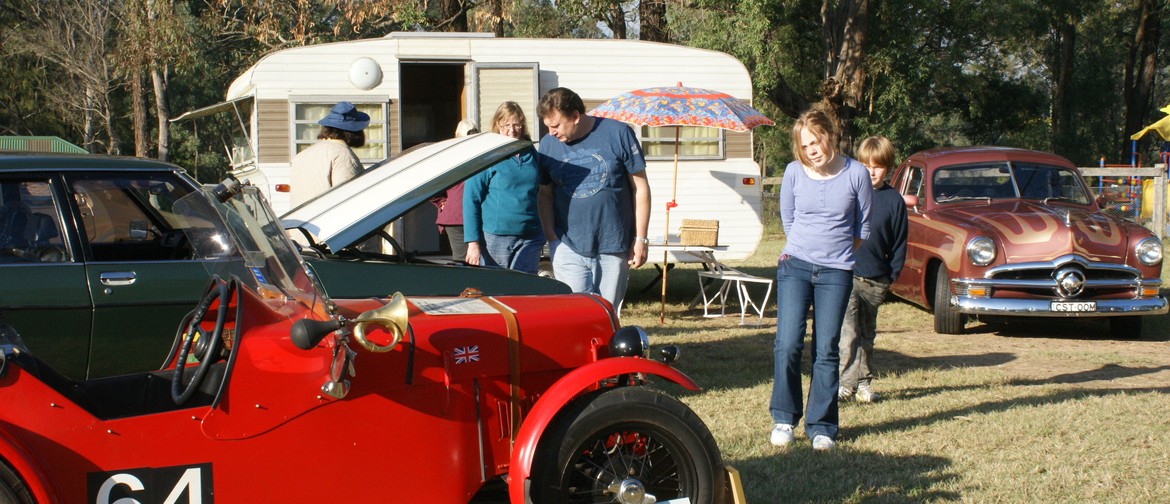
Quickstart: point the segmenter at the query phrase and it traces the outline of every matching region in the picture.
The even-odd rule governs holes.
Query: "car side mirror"
[[[908,208],[914,208],[918,206],[919,202],[919,198],[915,195],[903,195],[903,197],[905,204]]]
[[[1096,205],[1101,209],[1105,208],[1108,202],[1106,197],[1103,193],[1096,196],[1095,201]]]
[[[134,220],[129,222],[129,235],[131,239],[139,241],[145,240],[149,237],[148,228],[148,222],[144,220]]]

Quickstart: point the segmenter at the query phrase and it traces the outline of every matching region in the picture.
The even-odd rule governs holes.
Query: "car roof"
[[[156,160],[124,156],[113,156],[89,154],[40,154],[18,153],[0,153],[0,173],[17,171],[40,170],[83,170],[128,171],[158,170],[163,171],[185,171],[180,167],[170,163]]]
[[[1019,148],[995,146],[967,146],[963,147],[940,147],[918,152],[911,156],[908,160],[916,160],[929,166],[939,166],[994,161],[1025,161],[1071,167],[1073,163],[1064,157],[1051,153]]]

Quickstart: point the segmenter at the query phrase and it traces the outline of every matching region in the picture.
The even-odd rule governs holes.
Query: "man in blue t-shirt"
[[[646,262],[648,244],[647,233],[650,210],[650,191],[645,172],[646,163],[636,136],[630,126],[618,121],[586,115],[583,101],[576,93],[566,88],[555,88],[541,98],[537,112],[549,132],[539,142],[538,166],[540,174],[539,212],[552,257],[555,278],[571,286],[574,292],[588,292],[601,295],[619,311],[626,289],[630,267],[639,267]]]

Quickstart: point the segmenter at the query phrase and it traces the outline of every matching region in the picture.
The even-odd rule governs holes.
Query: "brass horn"
[[[379,308],[361,313],[354,321],[354,337],[360,345],[369,351],[377,353],[391,351],[402,339],[408,325],[408,306],[404,297],[400,292],[396,292],[392,297],[389,303]],[[367,324],[375,324],[382,327],[391,333],[392,339],[388,345],[378,345],[366,339],[365,328]]]

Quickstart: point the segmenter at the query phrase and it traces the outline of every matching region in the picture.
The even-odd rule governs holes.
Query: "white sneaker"
[[[835,446],[835,441],[831,438],[825,435],[816,435],[812,441],[812,448],[817,451],[827,451],[832,450]]]
[[[840,402],[845,402],[851,400],[854,396],[855,393],[844,387],[839,387],[838,396]]]
[[[869,384],[859,384],[855,397],[858,402],[867,403],[872,403],[878,399],[878,394],[872,390]]]
[[[793,426],[788,424],[777,423],[771,432],[770,439],[771,444],[775,446],[782,447],[790,445],[794,440]]]

